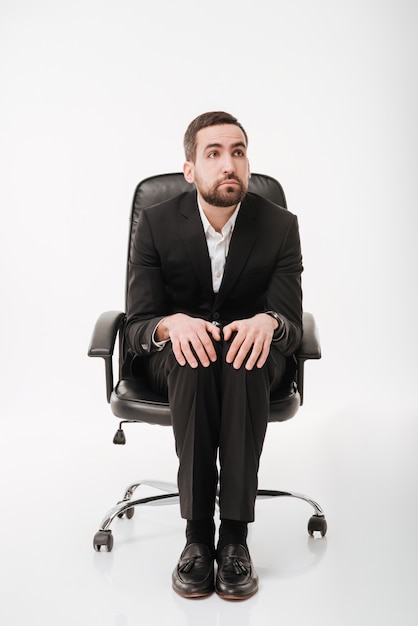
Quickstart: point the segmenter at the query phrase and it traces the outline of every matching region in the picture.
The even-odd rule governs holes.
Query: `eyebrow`
[[[222,144],[218,143],[214,143],[206,145],[204,149],[205,151],[211,148],[222,148],[223,146]],[[242,147],[246,149],[247,146],[246,146],[245,142],[241,141],[240,141],[233,144],[232,143],[232,148]]]

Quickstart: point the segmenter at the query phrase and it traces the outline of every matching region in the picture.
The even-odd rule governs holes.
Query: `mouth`
[[[230,179],[226,179],[220,183],[220,186],[239,186],[240,184],[238,180],[231,178]]]

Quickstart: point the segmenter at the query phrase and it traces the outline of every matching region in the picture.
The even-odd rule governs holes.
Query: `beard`
[[[236,177],[228,177],[208,188],[203,188],[199,185],[199,181],[195,180],[197,186],[201,196],[209,205],[220,207],[229,207],[237,204],[242,201],[246,194],[248,188],[241,180]],[[226,185],[219,186],[226,180],[235,180],[239,185],[224,186]]]

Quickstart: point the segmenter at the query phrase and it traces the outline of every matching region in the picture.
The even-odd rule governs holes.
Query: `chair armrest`
[[[297,383],[301,401],[300,404],[302,407],[304,398],[304,364],[306,360],[313,359],[321,359],[321,349],[318,331],[315,320],[312,314],[304,311],[303,318],[303,334],[302,339],[296,354],[298,364]]]
[[[118,311],[109,311],[101,314],[95,324],[88,351],[88,356],[93,357],[100,357],[105,358],[113,355],[114,347],[117,334],[125,318],[125,313]]]
[[[88,350],[88,357],[100,357],[105,360],[106,392],[107,402],[110,402],[111,394],[113,390],[113,366],[112,359],[117,335],[123,324],[125,319],[125,313],[118,311],[108,311],[100,315],[94,327],[92,336]]]
[[[303,317],[303,334],[301,342],[297,352],[297,357],[305,360],[310,359],[321,359],[321,349],[318,330],[314,317],[311,313],[304,312]]]

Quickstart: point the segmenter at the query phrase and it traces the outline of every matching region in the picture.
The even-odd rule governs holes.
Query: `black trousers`
[[[171,412],[177,454],[179,461],[178,482],[181,516],[186,519],[193,520],[209,518],[214,514],[216,492],[219,483],[220,518],[250,522],[254,520],[254,510],[258,484],[258,469],[268,421],[270,391],[278,386],[286,368],[286,359],[273,346],[264,367],[247,371],[243,365],[238,371],[224,360],[230,343],[222,340],[214,343],[219,358],[207,368],[200,366],[195,369],[187,365],[180,366],[173,355],[170,341],[161,352],[153,353],[147,360],[147,372],[151,385],[159,392],[168,394]]]

